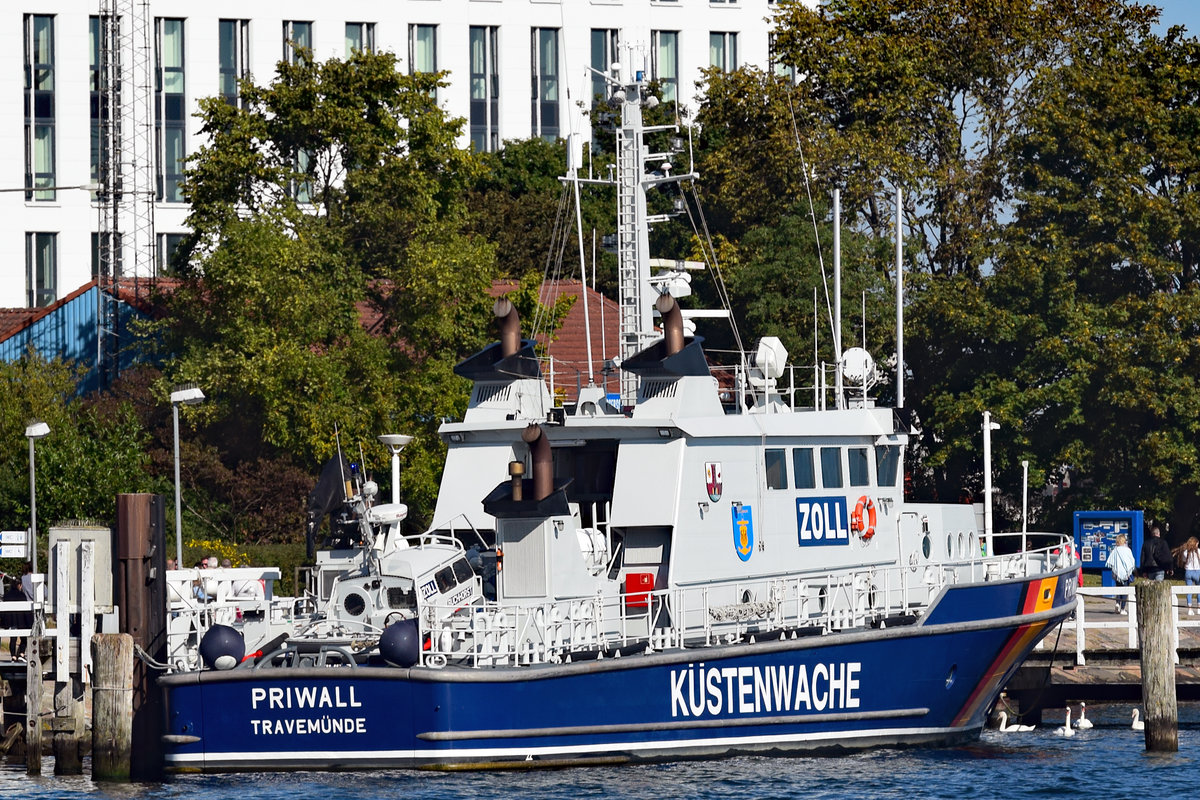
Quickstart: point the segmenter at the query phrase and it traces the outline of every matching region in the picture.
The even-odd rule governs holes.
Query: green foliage
[[[393,55],[356,53],[351,59],[279,65],[275,81],[266,87],[243,84],[244,108],[233,108],[216,99],[202,104],[203,129],[212,139],[192,157],[187,183],[194,232],[185,283],[169,297],[171,317],[158,326],[177,358],[160,383],[196,382],[210,399],[186,415],[216,447],[193,451],[194,476],[209,490],[189,507],[211,529],[236,541],[276,539],[285,519],[299,535],[303,482],[279,458],[284,452],[311,474],[333,452],[337,429],[345,449],[356,457],[361,448],[367,464],[386,465],[389,456],[375,436],[386,431],[416,435],[405,457],[435,465],[404,471],[405,490],[416,519],[432,507],[442,446],[435,433],[441,417],[462,414],[466,387],[450,368],[487,339],[489,284],[495,274],[495,248],[465,227],[465,193],[483,173],[479,160],[455,145],[462,121],[446,117],[432,96],[441,76],[400,72]],[[272,471],[286,475],[276,496],[247,486],[247,479],[269,480]],[[254,522],[275,511],[276,525]],[[293,504],[283,511],[278,496]]]
[[[116,404],[104,414],[74,395],[79,371],[59,360],[48,362],[32,352],[12,363],[0,363],[0,442],[6,443],[0,450],[0,521],[5,529],[26,529],[29,524],[29,446],[24,434],[27,423],[34,418],[47,422],[51,433],[35,443],[36,484],[39,536],[44,540],[47,529],[58,523],[76,520],[115,525],[117,493],[149,491],[155,485],[148,472],[146,453],[148,437],[129,403]]]
[[[793,106],[813,143],[811,162],[823,180],[844,184],[847,209],[861,209],[864,221],[881,236],[890,222],[873,201],[881,180],[905,187],[910,224],[919,232],[922,266],[938,274],[966,273],[976,279],[986,262],[1008,193],[1006,147],[1020,129],[1036,77],[1065,63],[1073,43],[1142,25],[1153,13],[1117,0],[829,0],[814,10],[795,0],[780,3],[776,56],[806,78],[797,85]]]

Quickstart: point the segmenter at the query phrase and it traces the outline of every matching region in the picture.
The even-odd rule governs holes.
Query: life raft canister
[[[851,516],[851,529],[865,541],[869,541],[875,534],[877,519],[876,509],[872,499],[865,495],[860,497]]]

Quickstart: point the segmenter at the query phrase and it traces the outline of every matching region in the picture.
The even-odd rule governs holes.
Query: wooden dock
[[[1024,719],[1038,719],[1043,709],[1059,709],[1072,702],[1114,701],[1138,704],[1143,699],[1140,654],[1138,647],[1136,608],[1132,601],[1133,589],[1107,589],[1089,587],[1080,590],[1081,605],[1075,616],[1048,634],[1010,681],[1005,690],[1008,705]],[[1187,615],[1186,587],[1172,587],[1176,644],[1175,683],[1179,701],[1200,701],[1200,613]],[[1130,598],[1128,615],[1117,614],[1114,592],[1126,593]]]

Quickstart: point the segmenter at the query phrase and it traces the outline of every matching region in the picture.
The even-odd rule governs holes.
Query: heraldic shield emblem
[[[720,462],[705,462],[705,468],[706,488],[711,501],[715,502],[721,499],[722,493],[722,483],[721,466]]]
[[[753,523],[752,506],[735,504],[732,507],[732,526],[735,552],[742,561],[748,561],[753,553],[755,545]]]

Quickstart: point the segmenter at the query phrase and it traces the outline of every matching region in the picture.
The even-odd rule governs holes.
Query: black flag
[[[340,450],[324,466],[316,485],[309,495],[307,507],[306,542],[307,561],[311,563],[315,556],[316,535],[326,515],[337,508],[345,502],[345,481],[350,475],[350,465]]]

